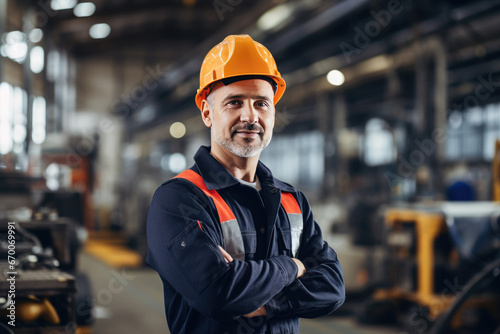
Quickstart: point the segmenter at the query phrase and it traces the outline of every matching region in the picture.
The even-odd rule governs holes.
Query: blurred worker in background
[[[299,333],[299,317],[312,318],[330,314],[344,302],[345,294],[341,266],[333,249],[324,241],[319,227],[315,222],[309,205],[304,195],[292,186],[274,178],[270,170],[259,161],[260,154],[271,140],[275,117],[275,105],[284,93],[285,83],[277,69],[274,59],[267,49],[247,35],[231,35],[211,50],[203,61],[196,101],[205,125],[211,129],[211,147],[201,146],[194,158],[194,166],[162,184],[156,191],[150,205],[147,222],[148,250],[147,263],[158,272],[163,282],[166,317],[171,334],[187,333]]]

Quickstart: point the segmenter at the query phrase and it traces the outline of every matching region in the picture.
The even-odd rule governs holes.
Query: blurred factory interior
[[[276,125],[273,139],[260,158],[277,177],[296,186],[308,196],[324,238],[337,252],[345,274],[347,301],[333,316],[301,322],[301,333],[500,333],[500,224],[500,28],[500,0],[487,0],[106,0],[0,0],[0,245],[1,252],[0,313],[8,314],[8,238],[11,222],[16,223],[17,312],[15,330],[2,315],[0,333],[167,333],[160,277],[143,263],[147,248],[145,232],[146,210],[157,186],[193,164],[193,156],[200,145],[208,145],[210,138],[194,102],[201,62],[209,49],[230,34],[246,33],[269,48],[288,87],[276,109]],[[22,305],[40,308],[37,314],[21,311]]]

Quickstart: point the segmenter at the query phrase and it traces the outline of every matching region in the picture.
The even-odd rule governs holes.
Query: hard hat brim
[[[278,76],[264,75],[259,75],[270,78],[275,81],[277,85],[276,90],[273,101],[274,105],[276,105],[283,95],[286,88],[286,83],[282,78]],[[201,104],[204,99],[206,99],[210,92],[210,87],[212,87],[214,83],[224,80],[222,79],[216,80],[207,84],[203,89],[198,89],[195,99],[196,104],[201,111]],[[234,76],[225,78],[225,79],[237,77],[242,76],[255,76],[255,73],[250,73],[252,74]],[[248,78],[244,80],[249,80]]]

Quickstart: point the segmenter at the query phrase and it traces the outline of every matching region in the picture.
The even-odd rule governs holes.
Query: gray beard
[[[263,149],[267,147],[271,139],[267,140],[263,140],[260,144],[255,146],[251,144],[251,140],[245,140],[248,144],[244,146],[239,144],[232,138],[228,139],[223,138],[220,134],[215,131],[214,140],[217,144],[223,147],[235,155],[242,158],[249,158],[257,155],[261,153]]]

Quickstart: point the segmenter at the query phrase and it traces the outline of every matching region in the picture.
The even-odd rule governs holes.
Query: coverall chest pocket
[[[257,236],[255,231],[243,231],[242,233],[242,237],[244,246],[245,254],[245,258],[249,260],[252,260],[256,251],[257,247]]]
[[[288,228],[278,228],[278,238],[280,239],[279,246],[279,253],[280,255],[284,255],[292,257],[291,235],[290,229]]]

